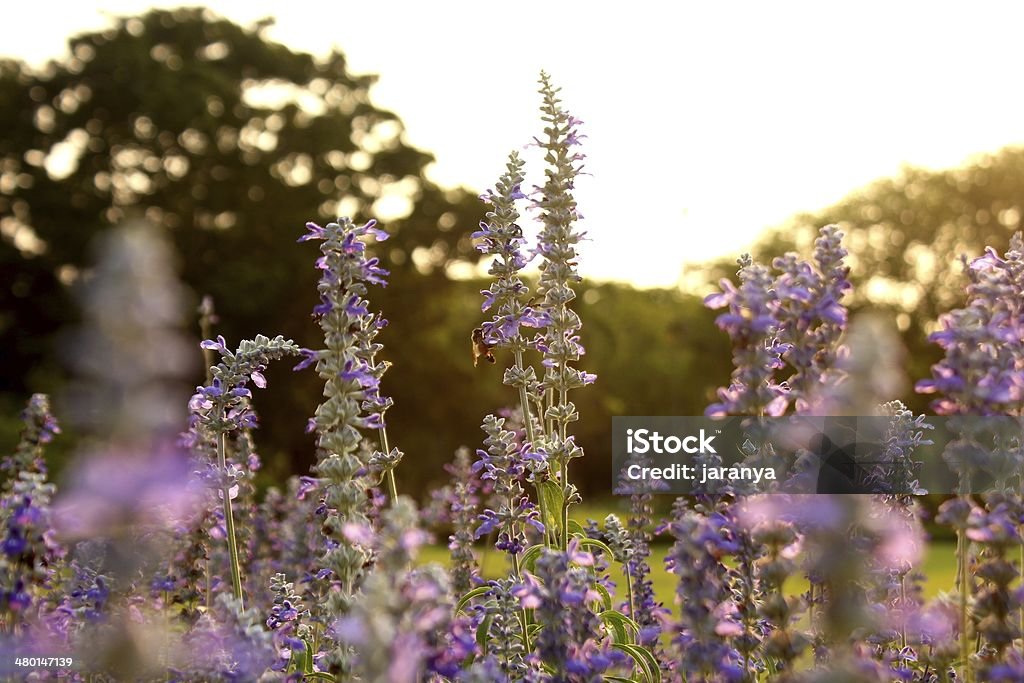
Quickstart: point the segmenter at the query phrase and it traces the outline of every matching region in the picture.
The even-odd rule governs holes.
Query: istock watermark
[[[1019,490],[1024,472],[1024,420],[1014,417],[970,416],[917,418],[911,425],[895,416],[790,416],[774,418],[677,416],[673,417],[613,417],[613,491],[620,494],[643,493],[687,494],[706,493],[758,494],[763,493],[921,495],[927,493],[977,493],[996,490]]]

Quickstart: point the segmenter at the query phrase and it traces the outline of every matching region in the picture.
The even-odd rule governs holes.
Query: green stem
[[[963,676],[962,680],[971,683],[972,679],[972,674],[969,662],[969,649],[967,595],[967,575],[968,571],[967,554],[967,539],[963,528],[957,530],[957,556],[958,562],[956,579],[959,598],[960,654]]]
[[[229,486],[222,489],[222,490],[223,504],[223,513],[225,522],[233,592],[235,597],[238,601],[240,609],[244,609],[244,602],[238,553],[236,534],[233,517]],[[221,473],[226,472],[226,432],[220,431],[218,435],[217,448],[218,463]],[[223,421],[223,407],[218,407],[217,422]]]
[[[394,473],[394,468],[389,468],[385,475],[391,501],[394,503],[398,498],[396,479]],[[383,424],[378,430],[382,453],[387,457],[390,453],[390,449],[386,426],[383,426],[384,415],[382,410],[380,418]],[[371,366],[375,363],[375,354],[370,357]]]
[[[530,642],[528,631],[528,624],[529,624],[527,611],[524,606],[520,611],[519,617],[521,622],[522,630],[522,641],[526,655],[532,652],[532,646]],[[512,559],[514,575],[517,580],[521,580],[521,572],[518,554],[512,554]]]
[[[546,404],[549,409],[553,404],[553,400],[554,394],[553,389],[548,388],[545,392]],[[548,418],[545,419],[546,425],[546,430],[549,435],[553,433],[554,429],[553,420]]]
[[[814,584],[811,580],[808,587],[808,626],[810,631],[813,632],[814,628],[815,611],[814,588]]]
[[[562,528],[563,532],[562,545],[563,551],[567,550],[569,534],[568,524],[569,516],[568,510],[569,506],[568,456],[562,464],[561,474],[563,493]],[[560,432],[560,441],[564,444],[567,439],[567,423],[564,418],[560,422],[559,428]],[[563,387],[560,391],[560,402],[563,407],[568,404],[567,394],[567,390]],[[565,365],[563,362],[563,375],[564,377]]]
[[[632,582],[631,574],[628,561],[623,564],[626,581],[628,605],[629,605],[629,615],[631,619],[635,620],[637,619]]]
[[[906,576],[904,573],[900,578],[901,607],[900,614],[906,615],[907,596],[906,591]],[[905,616],[901,616],[901,624],[900,628],[901,642],[901,653],[908,647],[908,642],[906,628],[906,620]],[[900,663],[902,666],[902,653],[900,659]]]
[[[209,557],[205,561],[205,570],[206,586],[205,603],[208,613],[212,606],[212,582]]]
[[[385,476],[387,481],[390,497],[393,504],[398,498],[396,479],[394,473],[394,468],[389,468]],[[379,430],[379,433],[382,452],[386,455],[390,453],[389,445],[386,428],[382,426]]]
[[[1021,586],[1024,586],[1024,543],[1019,548],[1019,576]],[[1022,647],[1024,647],[1024,604],[1022,604],[1019,610],[1019,632],[1022,637]],[[1024,525],[1021,525],[1020,534],[1024,538]],[[1024,482],[1022,482],[1022,488],[1024,488]]]
[[[535,449],[537,442],[528,395],[525,384],[519,385],[519,395],[522,408],[527,440],[530,448]],[[547,520],[544,498],[540,490],[539,482],[535,481],[534,486],[537,496],[538,503],[542,520]],[[522,349],[514,349],[515,367],[522,372],[524,367]],[[550,547],[551,541],[549,537],[551,530],[545,526],[544,540],[546,546]]]
[[[526,387],[524,383],[519,386],[520,401],[522,406],[524,420],[527,437],[531,447],[536,447],[536,439]],[[523,354],[521,349],[515,349],[515,365],[518,370],[523,371]]]

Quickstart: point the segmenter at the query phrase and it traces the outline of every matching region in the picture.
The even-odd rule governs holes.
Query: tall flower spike
[[[50,501],[57,488],[46,480],[46,466],[43,457],[43,446],[61,431],[50,410],[48,395],[33,394],[22,414],[23,426],[21,438],[13,456],[5,457],[0,467],[6,474],[0,497],[0,625],[21,627],[23,615],[52,587],[52,581],[62,567],[60,561],[64,554],[63,548],[54,540],[51,522]]]
[[[790,400],[785,388],[774,380],[775,372],[783,366],[782,356],[791,346],[778,341],[778,323],[775,317],[777,298],[773,279],[767,267],[753,262],[748,254],[738,259],[740,287],[736,288],[728,279],[722,279],[720,284],[722,291],[705,297],[705,306],[714,309],[728,307],[728,311],[716,317],[716,324],[732,338],[734,370],[730,387],[718,389],[719,402],[708,407],[705,413],[710,416],[735,415],[761,415],[778,416],[784,413]]]
[[[945,357],[932,367],[932,379],[920,381],[916,386],[918,393],[935,393],[941,396],[931,405],[938,414],[975,414],[988,415],[1019,411],[1024,400],[1024,344],[1021,340],[1024,329],[1024,315],[1021,302],[1024,297],[1024,241],[1019,232],[1011,238],[1010,248],[1002,258],[989,246],[985,255],[966,264],[968,305],[939,317],[941,329],[931,334],[929,340],[939,345],[945,352]]]
[[[333,627],[340,639],[354,648],[353,668],[361,680],[371,683],[414,683],[418,681],[437,680],[433,675],[453,677],[469,652],[463,650],[467,643],[451,639],[452,600],[446,574],[435,564],[410,570],[420,546],[429,538],[418,526],[418,512],[408,497],[401,497],[388,509],[383,511],[379,533],[374,534],[367,525],[347,524],[344,532],[353,542],[372,546],[377,562],[365,579],[362,590],[353,602],[350,612]]]
[[[839,341],[847,322],[847,311],[841,302],[844,295],[851,287],[848,277],[849,269],[843,261],[848,253],[841,243],[843,234],[834,224],[822,227],[815,242],[813,264],[798,258],[796,254],[790,253],[773,261],[773,266],[781,271],[774,286],[778,300],[775,316],[779,323],[778,336],[781,342],[789,346],[783,357],[794,370],[787,382],[799,413],[811,409],[812,397],[820,392],[822,385],[835,383],[839,373],[833,368],[842,351]]]
[[[478,489],[478,481],[471,470],[469,449],[461,448],[456,451],[454,466],[451,470],[453,477],[450,505],[451,521],[453,532],[449,537],[449,545],[452,567],[450,571],[453,595],[460,596],[469,591],[479,580],[479,570],[472,546],[474,537],[473,524],[479,504]]]
[[[46,473],[46,466],[43,456],[43,447],[51,441],[61,431],[56,419],[51,412],[49,397],[45,394],[38,393],[32,395],[21,417],[24,425],[19,442],[13,455],[5,456],[0,464],[0,471],[5,473],[4,491],[9,491],[19,472],[27,472]]]
[[[526,349],[537,346],[536,339],[526,340],[521,328],[544,328],[549,322],[548,316],[541,310],[531,305],[527,298],[529,289],[520,276],[520,272],[529,261],[523,250],[525,242],[522,229],[518,224],[519,214],[514,202],[526,197],[521,190],[524,164],[516,152],[511,152],[505,172],[497,181],[496,190],[483,193],[480,198],[492,207],[486,215],[487,221],[480,224],[480,230],[472,234],[473,238],[481,240],[477,247],[482,253],[494,256],[489,272],[495,279],[488,289],[480,291],[484,298],[482,311],[496,310],[491,319],[480,327],[481,342],[488,350],[492,347],[511,349],[514,356],[514,365],[505,371],[503,383],[517,388],[526,424],[528,442],[536,444],[535,416],[537,412],[542,412],[540,384],[533,367],[524,365],[523,354]]]
[[[259,388],[266,387],[266,380],[263,373],[270,362],[299,352],[299,346],[279,335],[273,339],[258,334],[254,340],[243,340],[236,351],[229,350],[223,337],[201,342],[203,350],[217,351],[223,360],[209,369],[212,380],[210,386],[198,387],[188,405],[193,414],[193,427],[200,435],[204,432],[215,437],[217,464],[211,463],[210,484],[220,492],[234,597],[241,607],[243,603],[240,563],[232,507],[232,498],[237,495],[238,480],[242,475],[242,470],[233,465],[229,466],[227,458],[227,439],[229,434],[255,426],[255,414],[248,399],[253,395],[247,385],[250,381]]]
[[[687,679],[721,683],[741,680],[740,655],[729,643],[730,637],[741,634],[743,629],[735,614],[722,608],[729,606],[729,586],[724,582],[728,572],[720,558],[735,552],[736,545],[729,535],[725,517],[716,514],[706,517],[695,511],[683,509],[683,499],[678,499],[672,521],[663,527],[676,539],[665,561],[667,569],[678,577],[677,601],[680,605],[680,621],[675,625],[676,637],[672,640],[678,651],[677,673]]]
[[[480,224],[480,230],[473,233],[472,238],[481,240],[476,249],[494,258],[488,272],[496,279],[488,289],[481,292],[484,297],[482,311],[496,310],[493,319],[482,326],[485,341],[492,346],[507,347],[520,352],[528,347],[520,330],[520,326],[537,328],[545,325],[545,317],[526,303],[529,290],[518,273],[529,263],[522,249],[525,242],[522,229],[517,222],[520,216],[514,202],[526,197],[521,191],[524,164],[516,152],[511,152],[505,172],[499,179],[494,190],[488,190],[480,198],[493,207],[486,214],[487,221]]]
[[[584,455],[568,432],[568,425],[579,418],[575,406],[568,398],[568,392],[592,383],[597,376],[572,367],[585,352],[578,339],[582,321],[570,305],[576,296],[573,286],[582,280],[577,271],[577,246],[585,234],[576,230],[575,222],[580,218],[573,192],[576,178],[583,168],[579,163],[585,156],[574,150],[582,137],[577,131],[581,122],[565,111],[547,74],[542,72],[540,80],[543,102],[541,109],[547,138],[535,141],[546,152],[545,159],[549,165],[545,170],[546,181],[536,194],[533,205],[539,212],[543,227],[538,240],[537,252],[542,258],[538,289],[547,326],[538,348],[543,352],[545,372],[541,387],[546,396],[543,416],[548,439],[546,447],[552,471],[556,472],[563,490],[562,527],[563,531],[562,546],[566,546],[568,535],[567,508],[578,496],[568,481],[568,460]]]
[[[327,542],[321,562],[336,583],[318,616],[327,625],[348,612],[362,576],[368,552],[364,545],[354,543],[344,534],[345,527],[368,525],[369,503],[365,491],[372,483],[368,476],[374,466],[384,471],[394,496],[393,469],[402,453],[387,446],[383,415],[393,401],[379,393],[379,382],[389,364],[375,359],[382,346],[374,340],[386,322],[379,314],[371,312],[365,297],[369,284],[385,285],[387,272],[380,267],[377,258],[367,256],[365,239],[385,240],[388,234],[376,228],[374,220],[358,227],[345,217],[323,226],[308,222],[307,233],[299,241],[322,240],[317,266],[322,272],[318,287],[321,302],[313,311],[324,333],[325,349],[302,351],[304,358],[294,369],[298,370],[313,365],[325,383],[323,399],[308,427],[317,434],[318,461],[314,469],[321,479],[322,504],[316,513],[323,516],[322,530]],[[374,452],[363,442],[362,430],[380,430],[381,450]],[[329,665],[337,673],[350,660],[342,644],[331,656]]]

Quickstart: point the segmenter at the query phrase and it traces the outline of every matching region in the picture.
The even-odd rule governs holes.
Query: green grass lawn
[[[955,541],[932,541],[928,546],[923,563],[919,568],[927,577],[924,584],[924,597],[931,598],[944,591],[953,591],[956,570]],[[670,548],[670,543],[661,542],[652,546],[651,564],[652,570],[651,577],[656,595],[663,604],[670,607],[675,605],[676,579],[664,568],[664,558]],[[477,547],[477,555],[484,578],[494,578],[506,574],[509,570],[506,555],[492,548],[486,548],[481,545]],[[423,549],[419,561],[423,563],[435,562],[446,565],[449,561],[449,551],[445,545],[433,545]],[[574,510],[573,517],[583,523],[587,518],[601,520],[611,511],[608,507],[596,507],[580,506]],[[617,593],[623,590],[624,580],[620,565],[612,564],[612,577],[618,587]],[[806,590],[806,585],[799,581],[789,581],[786,590],[798,593]]]
[[[929,544],[924,561],[920,568],[927,577],[924,586],[925,597],[932,598],[941,592],[953,590],[956,569],[955,558],[955,543],[943,541]],[[651,578],[655,592],[661,602],[668,606],[674,605],[676,582],[675,577],[666,571],[663,560],[670,547],[668,544],[657,544],[652,547],[651,565],[652,569]],[[477,557],[481,563],[483,577],[494,578],[507,574],[509,570],[506,557],[497,550],[479,547]],[[419,559],[422,563],[437,563],[445,565],[449,562],[448,549],[444,546],[433,545],[423,549]],[[621,589],[625,578],[620,574],[616,575],[617,566],[613,565],[611,569],[613,573],[612,577]],[[805,590],[805,585],[795,585],[790,589],[795,593]]]

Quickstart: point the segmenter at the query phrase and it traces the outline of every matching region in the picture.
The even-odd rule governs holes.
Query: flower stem
[[[393,504],[398,498],[397,486],[393,468],[389,468],[385,474],[391,500]],[[389,444],[387,434],[386,427],[382,426],[379,430],[379,434],[382,451],[385,455],[390,453]]]
[[[1021,544],[1018,549],[1019,551],[1019,559],[1018,572],[1019,584],[1024,588],[1024,544]],[[1023,600],[1019,610],[1019,633],[1021,637],[1022,648],[1024,648],[1024,602]],[[1018,477],[1019,483],[1018,489],[1024,491],[1024,473]],[[1019,526],[1019,535],[1024,539],[1024,522]]]
[[[528,628],[528,615],[525,607],[522,607],[519,615],[522,627],[522,640],[525,653],[530,653],[533,649],[529,639]],[[517,553],[511,553],[514,575],[517,580],[521,580],[522,576],[520,567],[519,558]]]
[[[536,438],[528,396],[525,384],[520,384],[519,393],[528,444],[531,449],[536,448]],[[536,491],[542,520],[547,520],[544,498],[540,491],[539,482],[534,481],[534,487]],[[522,349],[516,348],[514,352],[516,369],[521,371],[524,367]],[[544,538],[546,546],[550,546],[550,530],[545,526]]]
[[[907,595],[906,590],[906,574],[900,575],[900,584],[901,606],[900,615],[901,613],[900,630],[901,642],[900,665],[903,665],[903,653],[906,649],[908,644],[906,624]]]
[[[535,447],[536,443],[533,422],[531,416],[530,406],[525,384],[520,384],[519,388],[520,400],[522,407],[527,438],[531,447]],[[523,357],[522,350],[517,348],[515,351],[515,365],[518,370],[523,370]]]
[[[244,600],[242,592],[242,586],[237,544],[230,494],[230,487],[224,487],[222,491],[223,501],[223,512],[226,528],[226,541],[228,545],[233,594],[239,603],[240,608],[244,609]],[[218,433],[217,447],[218,463],[221,473],[226,472],[226,434],[223,430]],[[219,408],[218,420],[222,419],[223,408]]]
[[[629,615],[631,619],[636,620],[637,618],[633,590],[631,574],[628,561],[623,564],[626,581],[628,605],[629,605]]]
[[[1024,543],[1019,548],[1019,571],[1020,585],[1024,586]],[[1022,647],[1024,647],[1024,604],[1022,604],[1019,610],[1019,632],[1022,637]],[[1019,532],[1022,538],[1024,538],[1024,524],[1022,524]]]
[[[963,679],[967,683],[972,683],[972,674],[969,662],[968,614],[967,603],[967,575],[968,571],[967,554],[967,540],[965,530],[958,527],[957,534],[957,558],[958,562],[956,579],[959,598],[959,628],[960,657],[962,664]]]
[[[562,550],[566,552],[568,545],[569,530],[568,525],[569,516],[568,512],[569,504],[568,458],[567,456],[561,467],[561,481],[563,489],[562,520],[562,529],[563,533],[562,542]],[[564,418],[560,422],[560,441],[564,444],[567,439],[567,423]],[[567,389],[563,388],[560,391],[560,402],[562,406],[568,405]],[[563,378],[565,373],[565,364],[563,360],[562,365],[562,372]]]

